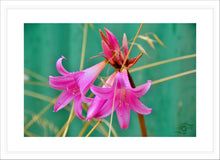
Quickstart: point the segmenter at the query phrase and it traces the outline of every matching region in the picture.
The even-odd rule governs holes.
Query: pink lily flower
[[[130,120],[130,109],[139,114],[146,115],[147,115],[151,113],[152,109],[147,107],[142,103],[140,102],[139,98],[143,96],[147,93],[150,88],[151,84],[150,80],[145,84],[135,88],[132,88],[129,81],[128,76],[127,70],[123,69],[121,73],[119,71],[116,75],[115,80],[112,87],[110,88],[103,88],[92,85],[90,89],[94,94],[102,99],[104,99],[107,101],[103,104],[98,104],[103,106],[99,113],[97,113],[95,117],[98,118],[104,118],[108,116],[112,113],[112,106],[113,108],[114,106],[113,111],[117,110],[116,111],[119,123],[121,129],[125,129],[128,128]],[[99,107],[98,105],[97,108]]]
[[[52,88],[59,90],[64,90],[58,98],[54,106],[54,112],[57,112],[68,104],[73,100],[74,100],[74,110],[76,115],[81,119],[85,119],[82,115],[82,102],[87,103],[92,101],[92,98],[89,98],[85,97],[85,95],[91,85],[102,70],[105,66],[107,64],[106,61],[101,62],[85,70],[77,72],[73,72],[71,73],[67,71],[66,70],[63,66],[62,64],[62,60],[67,58],[63,57],[59,58],[56,64],[56,67],[58,71],[62,76],[52,77],[54,76],[49,76],[49,83]]]
[[[100,29],[100,33],[102,38],[102,46],[105,56],[105,57],[113,67],[117,69],[121,68],[122,65],[124,61],[126,56],[128,53],[128,45],[127,38],[125,32],[123,38],[122,43],[123,53],[120,49],[120,47],[116,37],[115,37],[113,33],[108,30],[109,29],[104,28],[104,29],[106,33],[106,37]],[[140,55],[134,58],[130,59],[129,58],[125,64],[125,65],[127,68],[131,68],[138,60],[142,55],[141,53]]]
[[[86,118],[88,121],[93,118],[93,117],[97,119],[101,119],[101,118],[105,117],[105,108],[103,106],[107,100],[99,97],[97,95],[93,100],[88,110],[87,114],[87,118]],[[101,87],[104,88],[111,88],[109,87],[113,84],[115,77],[115,76],[117,72],[114,72],[107,80],[103,86]]]

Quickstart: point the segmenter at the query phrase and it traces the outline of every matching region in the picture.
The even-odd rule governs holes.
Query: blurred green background
[[[61,56],[65,56],[68,60],[63,60],[64,67],[71,72],[79,71],[83,38],[83,32],[85,24],[56,24],[38,23],[36,24],[24,23],[24,71],[25,75],[24,88],[24,126],[28,125],[28,129],[24,131],[24,136],[56,136],[68,119],[71,107],[71,104],[57,112],[53,112],[53,105],[47,106],[52,99],[58,96],[61,92],[49,87],[48,86],[48,79],[49,75],[56,76],[60,76],[56,69],[56,62]],[[196,136],[196,73],[188,75],[153,85],[149,91],[141,100],[145,105],[153,109],[150,115],[144,116],[149,137],[192,137]],[[194,54],[196,53],[196,24],[192,23],[171,23],[155,24],[144,24],[142,29],[140,35],[151,32],[156,34],[165,45],[165,48],[158,43],[154,43],[156,50],[152,49],[146,41],[138,38],[136,42],[143,47],[150,57],[144,55],[133,68],[173,58]],[[123,33],[126,33],[128,40],[133,39],[138,31],[140,24],[128,23],[130,24],[89,24],[88,26],[86,50],[84,68],[89,67],[103,60],[102,56],[89,60],[90,57],[100,54],[102,51],[99,29],[108,28],[117,38],[121,46],[122,44]],[[150,80],[154,81],[163,78],[180,73],[196,69],[196,57],[184,60],[178,61],[161,65],[131,73],[135,82],[136,86],[143,84]],[[113,126],[119,137],[141,137],[137,114],[131,110],[131,116],[129,128],[125,130],[121,130],[115,112],[113,116]],[[71,123],[66,136],[77,136],[87,122],[75,117]],[[130,57],[134,57],[141,53],[136,45],[131,52]],[[104,136],[101,129],[97,128],[90,136]],[[93,120],[83,135],[84,136],[89,132],[96,123]],[[100,76],[107,77],[108,65]],[[102,122],[102,126],[108,133],[108,127]],[[109,68],[109,74],[113,72],[112,66]],[[101,83],[98,79],[95,84]],[[110,122],[110,116],[106,118]],[[48,110],[44,109],[46,106]],[[31,119],[33,123],[30,123]]]

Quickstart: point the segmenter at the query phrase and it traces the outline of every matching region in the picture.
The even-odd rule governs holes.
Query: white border
[[[219,40],[217,36],[214,36],[213,32],[218,33],[217,29],[219,24],[216,24],[218,16],[219,10],[216,6],[217,3],[212,1],[206,2],[184,2],[164,1],[166,2],[138,1],[118,1],[117,4],[112,2],[95,2],[87,1],[79,2],[75,1],[61,2],[58,1],[54,2],[8,2],[2,1],[3,9],[1,11],[2,19],[5,25],[0,26],[2,35],[1,40],[1,53],[8,53],[6,54],[1,54],[1,90],[1,125],[3,129],[1,129],[1,147],[4,158],[12,158],[16,155],[24,158],[45,158],[44,155],[51,155],[47,158],[72,158],[73,154],[75,158],[89,158],[97,156],[100,158],[113,158],[119,155],[124,154],[123,158],[146,158],[145,155],[149,158],[164,158],[164,155],[174,158],[180,155],[184,158],[189,157],[193,153],[200,153],[200,158],[204,158],[208,155],[216,156],[216,149],[220,146],[214,142],[219,139],[215,135],[218,130],[218,119],[217,113],[219,113],[217,98],[219,94],[218,90],[214,90],[213,85],[218,88],[217,80],[219,73],[218,48]],[[137,23],[197,23],[197,137],[173,138],[98,138],[23,138],[23,44],[23,24],[28,22],[49,23],[100,22],[113,22],[124,23],[128,22]],[[109,157],[103,157],[104,153]],[[147,16],[138,16],[140,15],[149,15]],[[17,133],[13,133],[16,129]],[[162,154],[154,154],[158,152]],[[109,151],[113,152],[110,155]]]

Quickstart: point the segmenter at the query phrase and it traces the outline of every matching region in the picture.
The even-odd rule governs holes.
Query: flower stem
[[[78,133],[78,137],[82,137],[86,130],[88,128],[92,121],[91,120],[87,122],[86,123],[82,129],[81,130],[79,134]]]
[[[145,123],[144,116],[140,114],[137,114],[138,116],[140,126],[142,137],[147,137],[148,136],[147,133],[146,124]]]
[[[65,127],[64,133],[63,133],[62,137],[65,137],[69,128],[69,126],[73,118],[74,114],[74,103],[73,103],[69,116],[67,123]]]
[[[111,131],[114,136],[114,137],[118,137],[117,133],[112,125]],[[107,120],[103,119],[102,118],[102,122],[106,124],[106,126],[110,128],[110,124]]]
[[[93,131],[97,128],[102,121],[102,119],[100,119],[97,123],[90,131],[86,136],[87,137],[89,137]]]
[[[74,114],[71,118],[70,122],[68,121],[66,122],[56,135],[56,137],[60,137],[62,133],[63,133],[66,128],[66,124],[67,126],[69,122],[70,124],[73,119],[74,119],[76,115]]]
[[[141,131],[142,137],[147,137],[147,131],[145,123],[144,116],[140,114],[138,114],[139,123]],[[130,83],[132,88],[135,88],[136,87],[134,82],[128,70],[128,75]]]

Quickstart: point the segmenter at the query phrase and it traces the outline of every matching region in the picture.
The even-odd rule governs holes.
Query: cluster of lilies
[[[62,60],[67,58],[63,57],[58,59],[56,63],[56,67],[58,71],[62,76],[52,77],[54,76],[49,76],[49,83],[52,88],[59,90],[64,90],[58,98],[54,106],[55,113],[64,107],[74,100],[74,111],[77,117],[81,119],[85,119],[90,120],[93,118],[102,119],[110,115],[115,111],[116,111],[119,124],[122,129],[128,128],[130,119],[130,111],[131,109],[135,112],[142,115],[147,115],[151,113],[152,109],[145,106],[139,99],[147,93],[150,88],[151,84],[150,80],[147,81],[147,83],[138,87],[134,88],[131,83],[131,77],[128,70],[137,62],[142,55],[141,54],[134,58],[128,59],[129,52],[128,47],[128,43],[127,39],[126,34],[123,35],[122,50],[120,48],[118,41],[112,32],[105,28],[106,37],[102,31],[100,31],[102,39],[102,46],[105,60],[91,67],[81,71],[75,72],[69,72],[64,68],[62,64]],[[104,68],[108,63],[115,68],[115,72],[111,74],[105,82],[104,82],[102,87],[98,87],[92,84]],[[82,103],[86,103],[90,104],[87,112],[87,116],[83,118],[82,111]],[[94,93],[95,97],[91,98],[85,96],[89,89]]]

